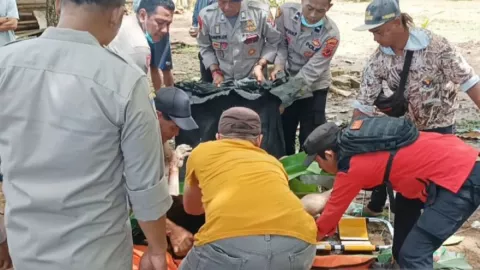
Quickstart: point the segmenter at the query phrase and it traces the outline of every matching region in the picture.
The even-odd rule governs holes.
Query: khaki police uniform
[[[110,43],[108,47],[117,53],[121,52],[128,55],[134,62],[144,73],[148,73],[150,65],[151,55],[151,51],[148,42],[135,14],[124,16],[122,23],[117,35],[114,40]]]
[[[238,80],[248,77],[256,63],[262,58],[270,62],[274,62],[277,47],[281,40],[280,34],[275,28],[274,23],[270,15],[269,5],[263,3],[252,1],[242,1],[241,8],[234,26],[233,27],[219,7],[217,3],[211,4],[200,11],[199,20],[199,33],[197,40],[200,47],[200,53],[206,68],[209,69],[211,65],[218,64],[224,75],[225,80],[233,79]]]
[[[153,102],[148,97],[148,82],[146,76],[135,64],[101,46],[95,38],[87,32],[58,28],[47,28],[40,38],[8,44],[0,49],[0,124],[0,152],[4,177],[3,188],[7,202],[6,213],[6,227],[10,252],[16,269],[47,269],[54,270],[79,269],[132,270],[132,242],[131,229],[128,222],[127,197],[137,218],[145,221],[157,219],[166,213],[172,201],[164,174],[164,161],[158,122]]]
[[[330,66],[332,58],[339,44],[340,38],[339,31],[335,23],[327,16],[323,17],[324,25],[314,28],[302,28],[301,17],[302,6],[298,3],[287,3],[278,8],[275,22],[285,41],[280,43],[274,64],[284,66],[290,77],[290,82],[271,91],[278,96],[286,108],[282,115],[287,155],[295,154],[295,137],[298,124],[300,123],[300,144],[302,145],[307,136],[318,126],[326,122],[325,107],[328,89],[331,83],[331,77]]]

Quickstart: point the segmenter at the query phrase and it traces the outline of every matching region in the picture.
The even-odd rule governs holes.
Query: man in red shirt
[[[433,252],[467,220],[480,204],[480,162],[476,162],[480,152],[466,144],[453,135],[447,135],[419,132],[418,136],[414,142],[398,149],[391,165],[389,180],[393,189],[410,199],[421,199],[425,204],[425,209],[415,225],[408,235],[400,251],[398,263],[402,269],[433,269]],[[373,188],[381,184],[384,180],[385,172],[390,155],[388,151],[369,152],[348,157],[342,157],[341,145],[342,141],[339,136],[343,131],[333,123],[326,123],[313,131],[305,141],[304,148],[308,156],[305,164],[309,164],[315,160],[323,170],[336,175],[332,194],[321,216],[317,219],[318,235],[319,240],[334,233],[339,221],[351,202],[360,190]],[[362,120],[357,120],[345,129],[353,130],[362,128]]]

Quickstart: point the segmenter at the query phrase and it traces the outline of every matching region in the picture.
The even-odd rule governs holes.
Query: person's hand
[[[13,265],[12,266],[12,262],[9,253],[7,241],[3,242],[5,243],[0,244],[0,270],[4,270],[11,269]]]
[[[192,148],[191,146],[184,144],[180,144],[182,145],[177,146],[173,154],[173,158],[172,159],[173,165],[179,168],[181,168],[183,165],[185,157],[189,156],[191,154]]]
[[[199,31],[198,27],[196,27],[192,26],[189,30],[189,33],[191,37],[196,38],[198,35]]]
[[[148,251],[144,253],[140,261],[139,270],[167,270],[166,251],[160,252],[151,252],[149,249]]]
[[[275,65],[275,66],[270,75],[270,80],[273,81],[276,79],[278,72],[282,71],[284,70],[283,66],[281,66]]]
[[[282,105],[280,105],[279,110],[280,114],[283,114],[285,109],[286,108]]]
[[[218,88],[222,84],[224,80],[224,75],[219,72],[215,72],[212,74],[213,78],[213,82]]]
[[[174,226],[169,234],[169,238],[173,248],[174,253],[178,256],[185,256],[192,247],[193,246],[194,238],[192,234],[183,228],[179,226]]]
[[[265,78],[263,72],[263,67],[260,65],[256,65],[253,70],[252,72],[254,77],[255,77],[256,81],[257,79],[258,84],[262,84],[265,80]]]

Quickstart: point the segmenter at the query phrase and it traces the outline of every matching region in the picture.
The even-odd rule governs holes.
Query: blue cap
[[[353,30],[357,31],[361,31],[370,30],[382,26],[382,25],[399,17],[401,13],[399,6],[398,0],[373,0],[368,6],[366,10],[365,17],[365,24],[355,28]]]

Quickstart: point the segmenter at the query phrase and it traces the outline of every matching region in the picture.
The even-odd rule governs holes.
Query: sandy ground
[[[480,73],[480,0],[463,1],[443,0],[400,0],[402,10],[408,13],[413,17],[416,24],[420,25],[429,19],[428,29],[447,38],[460,49],[464,56],[477,72]],[[329,16],[336,22],[341,32],[341,44],[333,61],[333,67],[359,75],[367,57],[373,52],[377,45],[374,41],[372,35],[367,32],[356,32],[352,30],[355,26],[362,24],[367,3],[359,3],[348,1],[333,0],[334,6],[329,12]],[[191,24],[192,12],[187,12],[183,14],[176,14],[171,29],[171,40],[174,44],[173,51],[174,72],[176,81],[191,78],[199,77],[199,66],[197,55],[196,41],[188,35],[188,30]],[[465,236],[465,240],[459,245],[451,248],[466,254],[468,260],[475,270],[480,268],[480,231],[471,229],[466,230],[474,220],[480,220],[480,212],[478,211],[459,231],[461,236]],[[327,106],[328,120],[343,121],[350,119],[351,114],[350,105],[355,95],[345,98],[338,95],[330,94]],[[480,113],[466,94],[460,93],[459,98],[460,108],[457,115],[457,121],[461,126],[465,120],[472,121],[478,126]]]

